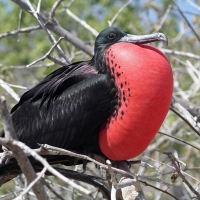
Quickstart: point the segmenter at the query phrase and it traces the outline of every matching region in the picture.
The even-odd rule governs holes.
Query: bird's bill
[[[166,35],[162,33],[152,33],[154,34],[144,35],[134,35],[128,34],[123,37],[118,41],[121,42],[127,42],[137,44],[144,44],[153,42],[158,41],[162,41],[166,43],[166,45],[168,44],[168,40]]]

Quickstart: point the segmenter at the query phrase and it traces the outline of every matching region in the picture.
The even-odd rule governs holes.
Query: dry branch
[[[50,49],[43,57],[33,62],[26,66],[29,67],[41,61],[44,61],[47,57],[48,59],[48,57],[53,51],[56,47],[57,45],[58,47],[58,45],[61,41],[61,40],[65,38],[61,37],[59,39]]]
[[[173,98],[171,102],[171,106],[170,109],[176,114],[184,120],[192,129],[193,130],[200,136],[200,123],[190,114],[188,110],[187,110]]]
[[[1,34],[0,35],[0,39],[10,36],[11,36],[21,33],[29,33],[29,32],[41,29],[41,26],[39,25],[35,25],[37,26],[26,27],[28,28],[23,28],[16,30],[11,31]]]
[[[13,99],[18,102],[20,98],[18,94],[11,88],[9,84],[5,83],[1,78],[0,80],[0,86],[9,94],[10,94]]]
[[[179,163],[181,162],[176,158],[175,158],[171,152],[164,152],[164,154],[166,154],[170,159],[173,165],[178,173],[178,174],[181,178],[182,180],[190,189],[197,197],[198,198],[200,198],[200,194],[196,191],[185,177],[183,174]]]
[[[158,132],[158,133],[166,136],[174,139],[188,145],[200,151],[200,148],[199,147],[192,144],[188,142],[186,142],[186,141],[176,137],[162,132]]]
[[[42,15],[40,13],[40,18],[44,23],[46,28],[58,35],[58,36],[63,37],[72,44],[76,47],[81,50],[87,54],[91,56],[93,56],[94,52],[93,47],[90,46],[85,44],[84,42],[75,36],[65,29],[60,26],[54,21],[52,21],[46,18]],[[24,0],[11,0],[20,6],[19,7],[23,8],[22,9],[30,13],[31,15],[29,7],[26,1]]]
[[[17,142],[17,137],[15,133],[14,127],[9,113],[7,107],[6,102],[4,97],[1,97],[0,100],[0,112],[2,119],[3,126],[4,128],[5,138],[0,138],[8,141],[2,146],[5,146],[9,148],[13,153],[19,164],[29,183],[30,183],[37,178],[37,177],[31,164],[25,153],[23,151],[19,146],[14,145],[14,142]],[[40,181],[37,181],[33,187],[33,190],[38,199],[42,200],[49,199],[49,198],[44,189],[43,186]]]
[[[175,0],[174,1],[174,2],[179,12],[186,22],[194,34],[200,43],[200,38],[196,31],[194,29],[191,24],[185,16],[184,14],[178,5]]]

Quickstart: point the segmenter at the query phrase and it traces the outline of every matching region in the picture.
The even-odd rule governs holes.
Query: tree
[[[10,109],[18,100],[20,95],[27,89],[32,87],[40,80],[52,71],[59,67],[58,60],[64,64],[81,60],[88,60],[93,54],[93,46],[95,37],[97,33],[108,26],[118,26],[134,34],[144,34],[161,31],[167,35],[169,39],[169,46],[165,47],[158,43],[158,47],[162,49],[167,55],[173,67],[175,81],[174,96],[172,101],[171,110],[162,127],[160,132],[145,152],[138,158],[143,161],[137,165],[133,165],[131,169],[132,173],[140,174],[139,179],[142,183],[143,191],[147,199],[172,199],[171,194],[178,199],[189,199],[198,196],[199,168],[199,162],[198,147],[200,127],[199,122],[200,111],[199,107],[194,106],[199,104],[199,71],[200,66],[198,53],[199,49],[198,14],[193,13],[181,9],[173,2],[167,0],[159,1],[139,1],[135,2],[129,1],[125,2],[117,0],[111,2],[102,0],[97,2],[92,0],[88,1],[49,1],[45,0],[41,2],[38,20],[38,15],[34,11],[28,12],[27,5],[27,1],[12,0],[16,3],[0,2],[1,22],[0,33],[0,57],[1,61],[0,72],[0,91],[6,98]],[[86,198],[91,199],[87,192],[94,189],[89,186],[83,185],[85,194],[83,196],[79,194],[81,183],[71,186],[72,182],[64,189],[76,187],[75,192],[65,192],[59,179],[55,178],[47,178],[44,184],[49,189],[48,193],[57,198],[65,198],[70,195],[77,199]],[[50,41],[49,37],[54,37],[57,42],[62,35],[66,36],[59,44],[66,57],[55,48],[42,62],[37,62],[33,65],[31,63],[43,57],[53,45]],[[99,171],[90,163],[87,167],[87,173],[99,176]],[[7,188],[13,188],[13,182],[9,182],[1,189],[2,195],[6,192]],[[198,13],[199,7],[198,3],[195,4],[187,0],[187,7],[194,7]],[[75,178],[77,174],[66,174],[64,170],[60,172],[70,178]],[[32,1],[31,4],[36,11],[38,5],[38,1]],[[92,180],[92,177],[86,176],[82,180]],[[44,30],[49,30],[52,36],[48,36]],[[103,199],[98,193],[96,198]],[[17,192],[21,192],[22,188],[20,186]],[[44,24],[44,29],[39,25]],[[164,154],[161,152],[173,152]],[[111,176],[113,170],[109,170]],[[107,189],[101,188],[101,192]],[[101,175],[98,179],[102,181]],[[154,150],[159,148],[159,152]],[[185,162],[187,166],[182,165]],[[107,167],[111,166],[107,163]],[[151,194],[147,193],[151,190]]]

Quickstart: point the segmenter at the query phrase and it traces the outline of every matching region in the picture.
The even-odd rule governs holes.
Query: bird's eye
[[[108,39],[112,40],[116,38],[116,34],[114,33],[109,33],[108,38]]]

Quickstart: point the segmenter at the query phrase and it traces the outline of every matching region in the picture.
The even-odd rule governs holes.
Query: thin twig
[[[42,175],[43,177],[47,169],[47,167],[44,167],[42,171],[37,174],[37,178],[34,178],[36,179],[32,181],[20,195],[14,199],[12,200],[21,200],[24,194],[25,196],[26,192],[27,194],[30,189],[31,191],[31,189],[36,182],[42,178]]]
[[[41,144],[39,145],[43,148],[35,149],[34,150],[35,152],[40,155],[66,155],[78,158],[78,159],[87,160],[101,167],[102,169],[107,170],[108,170],[108,166],[88,156],[80,154],[67,150],[52,146],[46,144],[41,145]],[[122,170],[114,167],[111,167],[113,171],[126,175],[132,177],[136,177],[136,175],[127,171]],[[158,182],[167,186],[171,185],[164,182],[160,179],[156,178],[157,179],[151,179],[147,177],[139,175],[138,177],[141,179],[146,180],[155,181],[153,182]],[[0,157],[4,159],[7,158],[9,158],[8,159],[13,157],[13,153],[10,151],[6,151],[8,152],[0,153]],[[26,152],[25,150],[25,152],[27,156],[31,156],[30,152]],[[96,155],[93,155],[94,158],[96,158]]]
[[[200,123],[200,106],[194,104],[186,100],[180,98],[174,97],[177,102],[182,105],[185,109],[189,111],[192,116],[197,118],[197,119]]]
[[[45,186],[56,196],[56,199],[65,200],[62,196],[53,189],[44,179],[43,181],[42,181]]]
[[[185,109],[182,105],[177,102],[176,101],[174,97],[171,102],[171,106],[170,109],[176,114],[184,120],[192,129],[193,130],[200,136],[200,126],[196,119],[189,113],[189,111]]]
[[[175,196],[168,192],[166,191],[168,190],[164,190],[157,187],[146,182],[147,181],[141,181],[140,179],[140,182],[144,184],[146,186],[152,187],[153,188],[166,194],[172,197],[176,200],[180,200],[179,199],[175,197]]]
[[[11,66],[13,65],[9,66],[4,66],[5,68],[12,69],[26,69],[28,70],[34,68],[35,68],[50,67],[55,65],[56,64],[52,62],[50,63],[37,64],[33,66],[29,66],[31,67],[27,68],[27,65],[20,65],[16,66],[18,65],[15,66]],[[1,64],[0,66],[2,66]]]
[[[198,13],[193,12],[186,10],[182,10],[183,13],[192,15],[196,16],[200,16],[200,14]],[[176,8],[172,8],[172,10],[177,10],[175,11],[179,10]],[[200,6],[199,9],[200,11]],[[189,1],[188,2],[189,4]],[[191,1],[191,3],[192,3],[192,2]]]
[[[7,83],[0,79],[0,85],[3,84],[7,85],[11,87],[22,89],[27,89],[27,87],[22,86],[18,85],[14,85],[14,84]]]
[[[188,3],[193,7],[200,11],[200,6],[198,6],[190,0],[187,0]]]
[[[51,10],[50,14],[50,18],[53,19],[55,15],[55,12],[58,7],[63,0],[57,0],[54,4]]]
[[[36,13],[40,13],[41,4],[41,0],[38,0],[38,5],[37,6]]]
[[[174,139],[179,141],[192,147],[200,151],[200,148],[192,144],[187,142],[184,140],[178,138],[174,136],[164,133],[159,131],[158,133],[166,136]]]
[[[192,31],[195,35],[199,42],[200,42],[200,38],[198,34],[196,32],[188,20],[185,16],[184,14],[178,5],[175,0],[174,1],[174,2],[179,12],[186,22],[191,29]]]
[[[168,15],[172,7],[171,3],[169,6],[168,4],[168,7],[160,21],[161,22],[157,25],[155,30],[154,31],[154,32],[158,32],[162,27],[167,18]]]
[[[65,8],[65,12],[71,17],[85,28],[91,32],[95,37],[99,34],[96,30],[83,20],[78,17],[74,14],[67,8]]]
[[[185,56],[191,58],[200,60],[200,56],[198,55],[187,52],[182,52],[180,51],[167,49],[161,48],[162,51],[167,54],[172,54],[181,56]]]
[[[69,64],[64,61],[59,60],[49,55],[47,55],[47,58],[52,61],[56,64],[63,66],[65,66]]]
[[[20,29],[21,25],[21,19],[23,10],[21,9],[20,9],[18,23],[18,31]],[[18,43],[19,41],[20,33],[18,33]]]
[[[111,20],[108,20],[108,25],[111,27],[116,19],[123,10],[134,0],[128,0],[123,6],[122,5],[116,14],[115,14]]]
[[[38,154],[45,155],[67,155],[90,161],[98,165],[103,169],[108,170],[108,166],[101,163],[87,156],[79,154],[66,150],[55,147],[54,147],[47,145],[42,145],[46,148],[43,147],[43,148],[42,152],[41,149],[35,149],[35,150]],[[158,182],[165,185],[169,187],[171,185],[164,182],[160,179],[154,179],[143,176],[139,176],[138,175],[139,179],[147,180],[151,181]],[[112,166],[112,170],[119,173],[132,177],[136,177],[135,175],[129,172],[113,167]],[[24,149],[26,153],[28,156],[32,156],[32,152],[25,149]],[[0,143],[3,145],[5,145],[5,141],[2,141],[0,138]],[[8,157],[11,156],[12,158],[12,152],[8,151],[10,152],[8,156]],[[53,174],[56,176],[58,176],[57,175],[51,172]],[[0,157],[3,156],[1,153]],[[119,187],[121,187],[120,184]],[[33,157],[36,159],[34,156]],[[60,178],[59,176],[58,178]],[[124,188],[124,185],[123,186]]]
[[[29,32],[41,29],[41,26],[39,25],[35,26],[33,26],[25,28],[23,28],[16,30],[11,31],[1,34],[0,35],[0,39],[10,36],[15,35],[21,33],[29,33]]]
[[[43,18],[38,11],[40,10],[40,4],[41,4],[40,0],[39,0],[37,8],[37,10],[36,12],[29,0],[26,0],[27,5],[29,8],[29,12],[32,13],[32,14],[37,20],[42,27],[46,33],[49,39],[53,45],[57,42],[56,41],[52,34],[51,33],[46,26],[45,21],[44,22]],[[59,54],[64,58],[67,63],[71,63],[70,62],[64,53],[59,45],[58,45],[55,47]]]
[[[52,52],[61,41],[63,38],[64,40],[64,37],[60,37],[59,39],[50,49],[44,56],[37,60],[33,62],[26,66],[29,67],[37,63],[46,59],[49,55],[49,54],[53,53]]]
[[[195,190],[185,177],[182,173],[182,171],[180,167],[179,162],[177,159],[178,158],[175,158],[171,152],[165,152],[162,154],[165,154],[169,157],[172,162],[173,165],[178,173],[178,174],[182,179],[182,180],[190,189],[198,198],[200,198],[200,194]]]
[[[69,42],[77,48],[81,50],[87,54],[91,56],[95,55],[94,54],[94,49],[90,45],[86,45],[82,40],[78,38],[74,35],[62,27],[55,23],[55,21],[48,20],[47,18],[46,18],[41,14],[40,13],[40,17],[43,21],[46,27],[50,30],[56,34],[61,37],[65,37],[65,40]],[[15,3],[19,5],[22,9],[31,14],[33,13],[31,12],[30,11],[30,7],[27,3],[26,1],[22,0],[11,0]],[[72,0],[71,2],[73,2]]]
[[[20,99],[19,95],[12,89],[10,85],[5,82],[1,79],[0,80],[0,86],[9,94],[10,94],[12,98],[16,100],[18,102]]]

